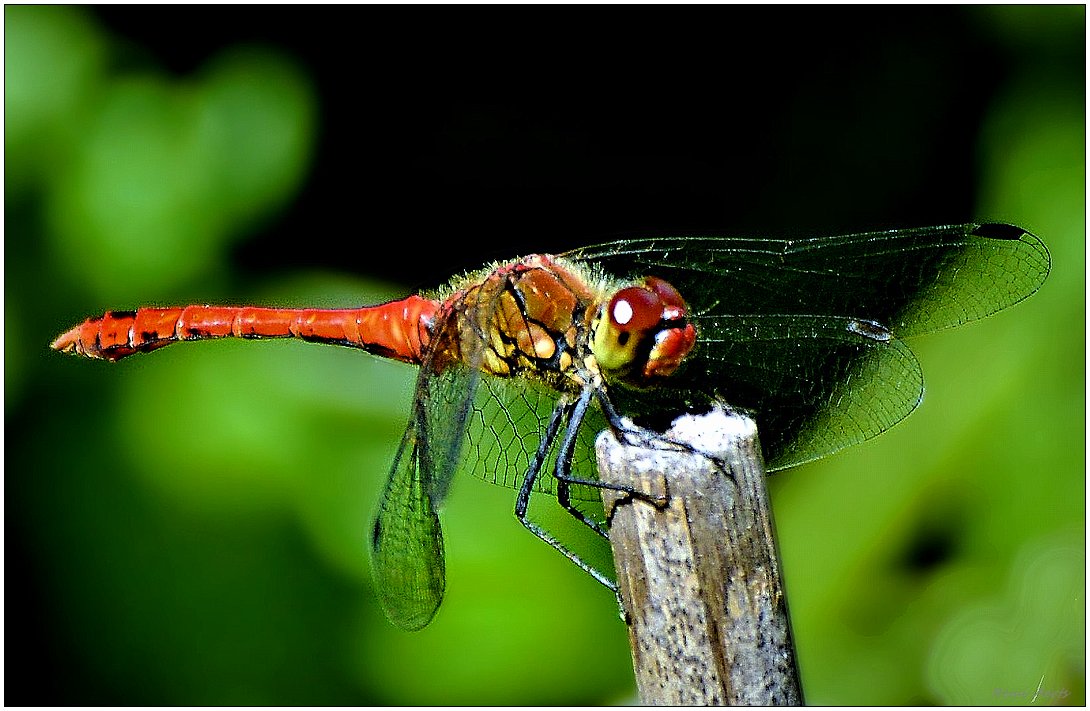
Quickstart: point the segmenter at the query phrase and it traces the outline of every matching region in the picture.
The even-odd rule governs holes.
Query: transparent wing
[[[371,537],[372,569],[376,592],[388,619],[398,626],[408,630],[418,630],[427,625],[434,616],[442,600],[445,588],[445,569],[442,532],[429,489],[426,443],[419,431],[420,413],[415,411],[396,455],[374,524]]]
[[[809,461],[874,437],[907,417],[921,401],[924,389],[923,376],[917,360],[905,344],[874,323],[843,318],[794,316],[789,318],[720,318],[713,329],[722,341],[708,344],[709,352],[704,366],[708,376],[721,384],[716,392],[718,398],[755,411],[770,471]]]
[[[462,460],[468,423],[473,412],[477,393],[482,376],[480,370],[461,363],[454,363],[437,374],[426,368],[422,370],[416,398],[421,411],[426,444],[424,450],[427,454],[429,490],[433,504],[437,509],[446,497],[453,479]]]
[[[465,468],[469,473],[492,483],[514,489],[520,487],[532,463],[553,410],[558,406],[559,393],[535,382],[523,379],[503,379],[486,376],[482,378],[474,400],[466,432]],[[607,426],[605,416],[595,404],[581,424],[572,464],[572,475],[585,480],[598,479],[593,447],[594,437]],[[556,437],[551,444],[543,465],[544,469],[534,482],[534,491],[556,495],[556,479],[552,474],[560,438]],[[575,486],[570,489],[573,500],[600,501],[600,492],[593,487]]]
[[[638,419],[648,416],[661,420],[664,414],[700,408],[716,399],[750,412],[756,420],[769,471],[804,463],[874,437],[904,419],[921,401],[924,382],[919,364],[908,347],[876,323],[838,317],[718,317],[701,319],[700,324],[720,335],[699,344],[702,353],[686,362],[685,369],[653,393],[613,390],[612,395],[618,409]]]
[[[1050,257],[1044,244],[1034,235],[1008,224],[968,224],[793,240],[719,237],[675,237],[626,240],[574,250],[565,256],[580,262],[597,263],[618,276],[656,275],[667,280],[680,290],[695,313],[709,315],[783,315],[800,314],[841,316],[877,322],[901,338],[962,324],[992,314],[1031,295],[1042,285],[1050,269]]]
[[[372,536],[373,572],[379,597],[389,620],[408,630],[420,629],[430,623],[442,600],[445,588],[445,569],[442,532],[437,512],[446,496],[461,459],[467,422],[480,378],[479,370],[460,363],[439,363],[446,343],[440,342],[420,369],[414,394],[411,419],[394,461],[375,522]],[[441,338],[450,338],[451,332],[443,329]]]
[[[620,276],[653,275],[669,280],[688,300],[698,331],[698,346],[681,371],[665,381],[654,396],[612,391],[621,412],[638,414],[657,408],[688,409],[715,397],[751,411],[756,417],[770,470],[782,468],[814,459],[881,433],[908,415],[922,397],[922,377],[916,360],[899,338],[938,330],[981,318],[1024,299],[1038,289],[1051,267],[1047,250],[1037,237],[1013,226],[973,224],[832,237],[790,240],[707,237],[647,239],[617,242],[573,251],[566,257],[599,265]]]

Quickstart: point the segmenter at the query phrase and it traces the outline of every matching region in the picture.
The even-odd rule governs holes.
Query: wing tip
[[[987,239],[994,239],[1010,241],[1020,241],[1038,252],[1040,259],[1040,278],[1037,284],[1038,289],[1051,271],[1052,261],[1051,255],[1047,247],[1041,238],[1035,234],[1023,228],[1007,223],[982,223],[975,225],[970,234]]]

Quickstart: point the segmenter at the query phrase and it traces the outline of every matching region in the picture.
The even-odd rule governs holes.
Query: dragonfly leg
[[[600,523],[596,520],[588,516],[571,503],[570,496],[569,481],[563,479],[558,476],[557,495],[558,502],[572,516],[605,539],[609,540],[608,526]]]
[[[528,518],[528,511],[530,496],[550,446],[556,435],[563,420],[571,415],[585,399],[581,397],[574,406],[563,399],[556,407],[546,430],[520,488],[516,502],[515,514],[522,525],[535,535],[558,551],[576,565],[613,592],[620,602],[619,587],[610,577],[598,570],[568,548],[550,533]]]
[[[585,561],[577,554],[568,548],[551,534],[540,526],[529,519],[525,507],[520,511],[517,507],[516,515],[522,524],[535,535],[558,551],[576,565],[614,593],[619,596],[619,589],[616,582],[607,575]]]
[[[557,480],[557,498],[559,503],[570,515],[607,540],[609,536],[607,527],[582,512],[571,502],[570,489],[571,484],[586,483],[600,487],[604,484],[600,481],[592,482],[583,482],[570,476],[571,461],[577,433],[584,417],[592,395],[591,390],[586,390],[573,407],[564,436],[558,451],[554,474]]]
[[[634,433],[634,430],[619,417],[605,393],[587,389],[575,404],[569,423],[559,450],[554,475],[558,481],[557,494],[559,502],[576,518],[608,539],[608,520],[605,527],[589,518],[570,503],[569,491],[570,485],[582,485],[611,490],[645,501],[659,508],[665,507],[669,502],[668,492],[657,496],[625,485],[608,483],[597,480],[587,480],[571,476],[571,462],[578,431],[591,399],[597,392],[599,401],[611,425],[622,432],[626,441],[639,444],[643,439]]]
[[[611,591],[614,595],[618,605],[620,617],[627,625],[631,622],[617,583],[608,576],[585,561],[548,532],[528,518],[525,505],[516,507],[516,515],[521,523],[532,533],[558,551],[577,566]],[[527,480],[531,482],[529,487],[524,486],[520,493],[519,500],[520,504],[528,503],[528,492],[524,501],[523,490],[528,491],[532,486],[532,480],[528,476]]]

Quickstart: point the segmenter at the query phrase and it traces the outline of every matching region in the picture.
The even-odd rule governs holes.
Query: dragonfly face
[[[673,374],[696,342],[696,330],[688,318],[688,308],[678,291],[664,280],[649,276],[641,286],[622,288],[600,308],[592,329],[593,350],[598,365],[609,380],[616,380],[635,387],[649,387],[662,378]]]

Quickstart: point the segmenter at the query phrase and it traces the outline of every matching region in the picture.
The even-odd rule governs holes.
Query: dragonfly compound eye
[[[687,318],[687,308],[680,294],[668,282],[650,276],[641,286],[627,287],[617,291],[605,306],[595,324],[593,338],[593,350],[599,365],[607,376],[638,387],[650,385],[656,379],[670,375],[676,370],[695,342],[695,329]]]

